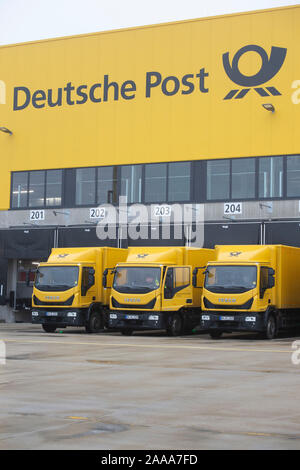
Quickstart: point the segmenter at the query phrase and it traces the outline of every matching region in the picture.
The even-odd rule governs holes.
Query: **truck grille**
[[[224,310],[228,309],[235,310],[250,309],[253,303],[253,298],[250,299],[245,303],[241,305],[229,304],[231,305],[226,305],[222,303],[214,304],[204,297],[204,306],[209,309],[213,309]]]
[[[34,295],[33,297],[33,301],[35,305],[44,306],[68,306],[72,305],[74,299],[74,295],[73,294],[70,298],[63,302],[59,302],[55,301],[50,302],[42,301],[39,299]]]
[[[139,303],[130,303],[122,304],[112,297],[112,305],[114,308],[133,309],[153,309],[155,305],[156,301],[156,298],[153,299],[147,304],[140,305]]]

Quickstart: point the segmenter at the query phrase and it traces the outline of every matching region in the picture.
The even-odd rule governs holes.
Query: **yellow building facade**
[[[0,236],[4,266],[2,270],[3,304],[12,291],[12,303],[16,308],[16,298],[27,299],[29,294],[15,294],[31,269],[27,267],[20,271],[16,265],[45,259],[52,247],[97,245],[94,210],[106,204],[118,205],[120,196],[126,196],[128,204],[143,204],[168,213],[172,204],[197,204],[203,207],[205,233],[203,246],[211,248],[216,243],[283,243],[299,245],[300,183],[300,152],[298,134],[300,119],[300,63],[298,57],[300,5],[288,7],[46,40],[0,47],[0,144],[2,159],[0,179]],[[119,232],[118,246],[135,244],[126,234],[121,245]],[[159,235],[154,243],[163,243]],[[186,237],[183,233],[181,241],[185,245]],[[178,246],[178,240],[167,242]],[[117,245],[112,239],[106,244]]]

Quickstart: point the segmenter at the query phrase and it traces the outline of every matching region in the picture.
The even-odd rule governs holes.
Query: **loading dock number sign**
[[[106,216],[106,212],[105,207],[99,207],[97,208],[90,208],[90,219],[104,219]]]
[[[30,210],[30,221],[41,221],[45,220],[45,211],[43,210]]]
[[[242,214],[242,203],[240,202],[237,202],[233,203],[224,203],[224,215]]]

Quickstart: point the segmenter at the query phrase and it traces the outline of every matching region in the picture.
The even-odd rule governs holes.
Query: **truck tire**
[[[128,328],[123,329],[121,330],[121,334],[125,336],[131,336],[133,334],[133,330]]]
[[[183,321],[182,316],[178,313],[174,313],[176,314],[173,314],[169,321],[169,325],[167,329],[167,334],[170,336],[178,336],[182,334],[183,330]]]
[[[42,328],[43,328],[45,332],[50,333],[54,333],[56,329],[56,327],[52,325],[44,324],[43,323]]]
[[[104,329],[103,321],[103,317],[101,313],[97,311],[92,311],[87,322],[86,327],[86,332],[90,334],[93,333],[97,333]]]
[[[277,330],[276,319],[274,315],[272,314],[271,313],[268,317],[266,325],[266,329],[264,335],[265,338],[270,340],[275,338],[276,336]]]
[[[214,339],[220,339],[222,335],[223,332],[221,331],[212,331],[209,333],[211,338]]]

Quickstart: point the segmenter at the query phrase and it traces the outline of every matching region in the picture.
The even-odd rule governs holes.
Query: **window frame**
[[[55,169],[35,170],[12,171],[10,181],[10,205],[9,210],[17,211],[24,210],[33,210],[52,209],[56,209],[64,207],[64,181],[65,169],[61,168],[53,168]],[[62,172],[61,183],[61,205],[46,205],[47,185],[47,172],[54,170]],[[37,172],[44,172],[44,180],[43,197],[44,201],[43,205],[39,206],[29,206],[29,200],[30,178],[30,174],[34,173]],[[12,207],[13,201],[13,176],[18,173],[27,173],[27,187],[26,206],[20,207]]]
[[[166,162],[166,161],[118,165],[104,165],[91,167],[87,166],[68,168],[58,168],[15,171],[10,171],[10,205],[9,210],[19,211],[23,210],[56,209],[64,207],[75,208],[88,208],[98,206],[105,203],[97,203],[98,193],[98,178],[102,168],[116,168],[116,192],[115,196],[116,202],[113,201],[109,203],[117,207],[119,202],[119,198],[121,194],[121,175],[122,167],[141,166],[141,179],[142,183],[141,192],[141,202],[128,203],[128,206],[135,204],[144,204],[148,206],[163,204],[208,203],[243,202],[289,200],[300,200],[300,191],[298,196],[287,196],[288,188],[288,159],[294,157],[300,157],[300,152],[296,154],[248,156],[232,158],[227,157],[223,158],[192,160],[172,161]],[[278,158],[282,157],[283,162],[282,197],[259,197],[259,171],[260,159],[269,157]],[[233,161],[246,159],[244,158],[250,158],[255,160],[255,192],[254,197],[248,198],[232,198]],[[219,199],[208,199],[207,195],[208,179],[207,181],[208,162],[213,161],[221,161],[224,160],[229,160],[229,198]],[[170,164],[175,164],[177,163],[189,163],[190,167],[189,188],[189,199],[184,201],[180,200],[169,201],[169,173]],[[148,164],[155,165],[166,164],[166,195],[165,199],[158,202],[145,201],[145,193],[146,187],[145,183],[146,167]],[[95,201],[91,204],[76,204],[76,170],[84,169],[87,168],[95,168]],[[57,170],[61,172],[61,205],[46,205],[47,187],[47,171]],[[41,206],[29,206],[29,194],[30,178],[33,173],[39,171],[44,171],[44,204]],[[27,188],[26,203],[25,207],[13,207],[13,182],[14,176],[19,173],[27,173],[26,188]],[[71,196],[66,197],[70,192]]]

